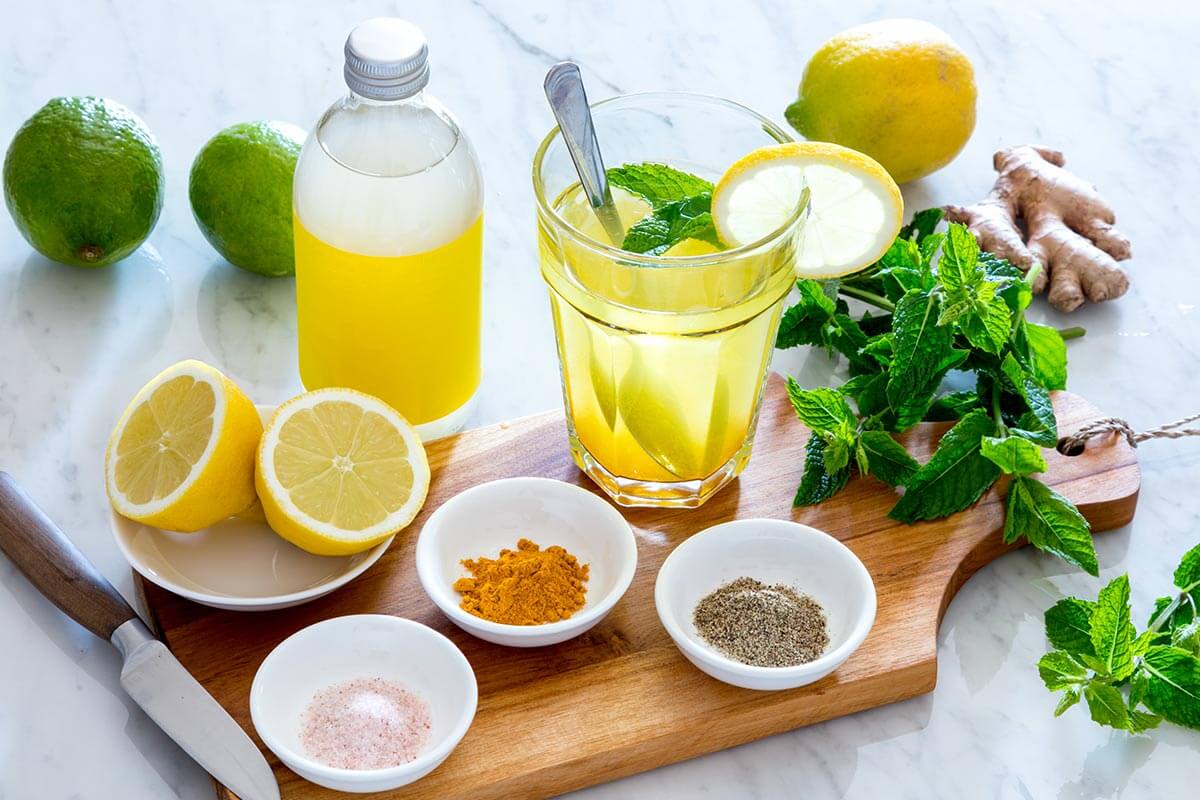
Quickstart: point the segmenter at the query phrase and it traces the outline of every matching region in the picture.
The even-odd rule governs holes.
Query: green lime
[[[160,151],[150,131],[134,113],[112,100],[94,97],[59,97],[48,102],[19,128],[10,145],[2,168],[5,200],[20,233],[33,247],[51,260],[82,267],[95,267],[110,264],[132,253],[150,234],[161,212],[165,186]]]
[[[297,126],[284,122],[258,121],[233,125],[219,132],[203,146],[192,165],[189,184],[189,196],[194,216],[202,232],[211,245],[232,264],[248,271],[268,276],[294,275],[292,199],[293,171],[306,134]]]

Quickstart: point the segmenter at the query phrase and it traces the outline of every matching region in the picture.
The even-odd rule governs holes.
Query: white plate
[[[379,559],[394,537],[356,555],[331,557],[310,554],[278,536],[263,522],[233,517],[194,533],[173,533],[137,523],[111,511],[111,525],[117,545],[132,568],[149,581],[169,591],[199,603],[220,609],[264,611],[294,606],[326,595],[357,577]],[[266,420],[275,408],[258,406],[259,414]]]
[[[555,644],[580,635],[601,620],[628,589],[636,570],[637,548],[631,527],[611,504],[591,492],[574,485],[550,479],[529,477],[505,479],[477,485],[448,500],[429,517],[420,533],[416,549],[417,574],[427,594],[450,620],[467,632],[492,643],[518,647],[534,647]],[[453,582],[467,574],[460,561],[484,556],[495,558],[503,548],[514,549],[519,538],[531,539],[543,548],[558,544],[590,567],[584,606],[564,621],[528,626],[501,624],[480,618],[460,609],[460,595],[452,589]]]
[[[352,615],[328,619],[302,629],[279,644],[260,665],[252,684],[249,703],[252,721],[260,738],[277,757],[303,778],[325,787],[347,792],[387,791],[414,782],[436,768],[454,749],[465,734],[475,715],[478,697],[477,682],[468,660],[448,638],[420,623],[389,615]],[[308,759],[299,738],[302,713],[315,694],[328,686],[358,678],[378,678],[396,682],[420,698],[429,709],[431,720],[430,736],[422,752],[411,762],[384,769],[360,770],[333,768]]]
[[[806,525],[775,519],[746,519],[713,526],[683,541],[665,560],[656,579],[655,601],[660,620],[683,655],[702,671],[719,680],[739,687],[760,690],[786,690],[814,682],[833,672],[862,644],[871,628],[876,614],[876,594],[871,576],[859,558],[836,538]],[[826,614],[829,643],[825,653],[812,662],[792,667],[766,667],[743,664],[725,656],[705,642],[692,623],[695,604],[717,588],[744,575],[769,584],[784,583],[820,602]]]

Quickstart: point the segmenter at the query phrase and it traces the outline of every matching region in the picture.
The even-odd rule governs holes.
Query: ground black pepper
[[[818,602],[784,584],[767,585],[751,577],[741,577],[720,587],[702,599],[694,609],[693,620],[698,633],[711,645],[730,658],[749,665],[779,667],[795,666],[815,660],[824,652],[829,642],[824,611]]]

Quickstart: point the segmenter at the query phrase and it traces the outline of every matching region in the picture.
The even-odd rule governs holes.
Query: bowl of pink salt
[[[421,623],[388,615],[357,615],[332,618],[304,628],[279,644],[258,668],[250,693],[251,719],[260,738],[285,765],[312,783],[344,792],[375,792],[398,788],[424,777],[446,759],[465,734],[474,717],[478,696],[475,674],[463,654],[449,639]]]

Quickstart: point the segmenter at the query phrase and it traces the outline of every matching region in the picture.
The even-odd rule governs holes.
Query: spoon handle
[[[548,71],[544,84],[545,92],[588,199],[613,244],[619,248],[624,239],[624,230],[612,198],[599,145],[578,66],[571,62],[559,62]]]

